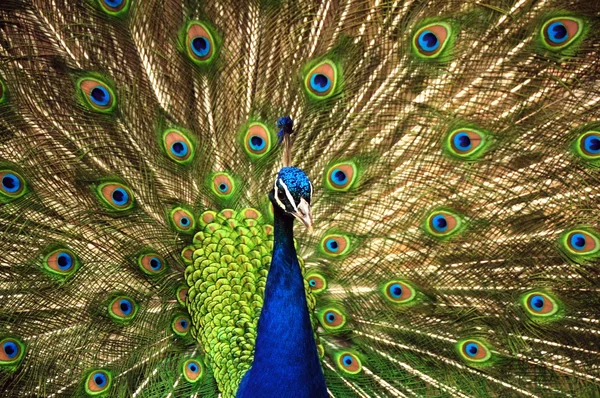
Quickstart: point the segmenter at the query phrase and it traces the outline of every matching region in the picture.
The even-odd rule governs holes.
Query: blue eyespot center
[[[312,287],[316,286],[316,281],[312,279],[309,281],[309,285]]]
[[[171,150],[174,155],[178,157],[183,157],[187,155],[189,150],[187,144],[181,141],[175,141],[171,146]]]
[[[466,346],[465,351],[467,355],[471,357],[475,357],[477,354],[479,350],[478,345],[474,343],[468,343]]]
[[[328,239],[326,243],[327,249],[333,252],[337,252],[339,250],[339,246],[338,242],[334,239]]]
[[[154,257],[150,260],[150,265],[153,270],[157,270],[161,268],[162,265],[160,260],[158,258]]]
[[[72,256],[67,253],[63,252],[57,255],[57,262],[58,266],[61,270],[65,271],[71,268],[73,261]]]
[[[584,146],[586,151],[593,154],[600,154],[600,136],[592,135],[589,136],[584,139]]]
[[[21,187],[21,183],[18,177],[15,175],[11,173],[6,173],[2,179],[2,186],[4,190],[10,193],[14,193],[18,191]]]
[[[125,299],[122,299],[119,303],[119,307],[124,315],[129,315],[132,311],[132,306],[130,301]]]
[[[440,43],[436,35],[432,31],[426,30],[419,35],[418,40],[419,46],[425,51],[429,52],[434,51],[439,47]]]
[[[568,39],[568,31],[565,25],[561,22],[554,22],[548,26],[547,31],[549,40],[556,44],[560,44]]]
[[[104,0],[104,1],[109,7],[116,8],[122,5],[123,1],[124,0]]]
[[[433,217],[432,222],[434,229],[439,232],[443,232],[447,230],[448,226],[448,223],[444,215],[437,215]]]
[[[96,86],[91,90],[90,95],[90,97],[93,103],[99,106],[107,106],[110,100],[110,95],[107,89],[101,86]]]
[[[195,373],[198,372],[199,369],[197,364],[192,362],[188,364],[188,368],[191,372]]]
[[[571,238],[571,245],[575,248],[579,250],[585,248],[586,244],[586,239],[584,235],[580,233],[575,233]]]
[[[345,184],[348,180],[348,178],[345,172],[339,169],[334,169],[332,173],[333,178],[333,182],[339,185],[341,185]]]
[[[331,312],[327,312],[325,317],[326,317],[327,322],[330,323],[334,322],[336,318],[335,314]]]
[[[95,373],[93,377],[95,384],[99,387],[104,387],[107,383],[107,378],[105,374],[101,373]]]
[[[8,341],[10,342],[6,342],[3,344],[3,348],[4,352],[9,359],[12,359],[17,356],[18,352],[18,346],[14,342]]]
[[[209,53],[210,49],[210,43],[208,39],[204,37],[200,36],[199,36],[192,39],[191,44],[192,50],[194,54],[200,57],[204,57]]]
[[[401,285],[396,283],[396,284],[391,285],[389,289],[391,296],[397,299],[401,297],[403,292]]]
[[[536,296],[532,296],[530,300],[531,307],[535,310],[539,311],[540,310],[544,307],[545,300],[542,296],[538,295],[534,295]]]
[[[116,188],[112,193],[112,197],[113,201],[115,204],[120,206],[124,205],[128,202],[129,198],[129,196],[126,191],[122,188]]]
[[[319,93],[323,93],[327,91],[331,86],[331,81],[326,75],[318,73],[316,73],[311,76],[310,83],[311,88],[315,91]]]
[[[352,365],[353,361],[353,358],[349,355],[345,355],[342,359],[343,363],[347,366],[348,366]]]
[[[469,135],[463,132],[459,132],[461,133],[456,134],[454,138],[454,145],[462,150],[467,150],[471,148],[472,144]]]
[[[190,222],[189,218],[185,217],[182,217],[180,220],[181,225],[186,226],[190,224]]]
[[[228,190],[228,185],[224,183],[220,183],[218,187],[220,191],[224,193],[225,192]]]
[[[185,319],[181,319],[183,320],[180,320],[180,326],[184,329],[186,329],[188,327],[188,323]]]
[[[262,137],[254,135],[250,137],[250,147],[254,150],[263,150],[266,144],[265,140]]]

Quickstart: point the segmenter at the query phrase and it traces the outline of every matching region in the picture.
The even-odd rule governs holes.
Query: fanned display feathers
[[[267,195],[287,157],[312,180],[312,234],[297,222],[295,240],[314,336],[329,394],[334,397],[600,397],[600,3],[588,0],[214,0],[2,0],[0,4],[0,396],[233,397],[252,362],[273,245],[273,207]],[[282,145],[278,118],[290,115],[294,130]]]

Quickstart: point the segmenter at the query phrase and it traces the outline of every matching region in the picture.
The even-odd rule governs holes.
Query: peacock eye
[[[197,382],[202,377],[203,373],[203,369],[202,364],[198,361],[194,359],[189,359],[183,363],[183,373],[184,377],[188,382],[193,383]]]
[[[255,122],[249,125],[244,136],[244,148],[247,154],[253,159],[259,159],[271,150],[271,135],[267,127],[263,123]]]
[[[130,321],[136,316],[138,308],[136,303],[131,298],[124,296],[118,296],[110,302],[109,307],[109,314],[112,319],[117,322],[121,323],[125,323]]]
[[[525,295],[522,301],[526,310],[531,316],[538,317],[547,317],[556,314],[559,309],[558,303],[551,297],[549,295],[542,292],[532,292]]]
[[[229,174],[225,173],[215,173],[212,178],[212,189],[215,194],[220,198],[224,199],[228,199],[232,197],[236,187],[234,181]]]
[[[124,14],[127,10],[129,6],[129,0],[98,0],[101,7],[107,14],[115,16],[120,16]]]
[[[0,366],[2,365],[15,364],[23,358],[25,352],[24,348],[24,344],[19,340],[15,338],[9,337],[0,340]]]
[[[346,315],[342,311],[335,308],[326,308],[318,312],[319,320],[324,329],[330,331],[334,331],[342,328],[346,323]]]
[[[185,336],[188,332],[190,328],[191,324],[190,318],[185,315],[179,315],[174,318],[172,322],[171,327],[174,333],[180,336]]]
[[[406,304],[412,301],[416,296],[416,292],[414,288],[404,281],[397,280],[393,280],[388,282],[384,285],[382,290],[385,298],[389,301],[395,304]]]
[[[164,148],[168,157],[180,164],[189,164],[193,158],[195,153],[193,144],[189,138],[181,131],[172,129],[168,129],[163,133],[162,138]]]
[[[149,275],[156,275],[161,273],[166,270],[165,263],[164,259],[156,253],[151,253],[145,254],[139,256],[138,260],[138,264],[141,270],[145,273]]]
[[[427,232],[435,237],[446,238],[451,236],[459,232],[462,225],[461,219],[457,214],[444,210],[433,211],[426,219],[425,226],[426,233]]]
[[[577,18],[565,17],[553,18],[549,20],[543,25],[541,33],[544,45],[549,49],[554,51],[562,49],[573,43],[582,33],[583,21]]]
[[[326,172],[326,187],[336,191],[347,191],[354,185],[357,179],[357,167],[355,163],[348,161],[349,162],[338,163],[331,166]]]
[[[599,243],[598,238],[585,231],[581,230],[573,230],[566,235],[567,247],[573,252],[579,254],[593,254],[599,250]]]
[[[205,24],[198,22],[192,22],[188,25],[187,32],[187,53],[191,60],[200,65],[207,64],[214,58],[215,52],[214,44],[215,45],[214,39],[208,28]]]
[[[45,269],[58,276],[65,277],[73,273],[79,267],[79,261],[75,255],[69,250],[60,248],[53,251],[46,255],[43,262]]]
[[[477,340],[473,339],[468,339],[457,342],[457,346],[462,357],[466,360],[470,362],[481,363],[488,361],[491,357],[491,353],[489,349],[481,342]]]
[[[575,149],[576,151],[583,159],[590,161],[596,161],[600,160],[600,132],[596,131],[589,131],[577,137]]]
[[[88,395],[94,396],[98,395],[102,395],[110,388],[112,381],[112,374],[107,371],[103,370],[95,370],[90,372],[85,383],[85,389]]]
[[[115,97],[112,89],[105,83],[99,80],[92,78],[84,78],[79,80],[79,87],[85,99],[86,104],[92,109],[99,112],[106,113],[111,112],[114,108],[116,104]]]
[[[177,293],[176,292],[178,302],[185,307],[187,299],[188,295],[188,287],[186,286],[182,286],[178,288]]]
[[[413,48],[417,56],[430,59],[438,57],[447,45],[451,30],[450,25],[443,23],[434,23],[421,28],[416,33],[413,37]]]
[[[181,207],[177,207],[170,211],[170,220],[175,229],[180,232],[185,233],[193,233],[195,226],[195,221],[193,216],[191,212]]]
[[[337,257],[342,256],[346,254],[350,251],[350,239],[347,235],[339,234],[327,234],[321,241],[321,249],[323,253],[331,257]]]
[[[4,197],[6,201],[12,200],[17,198],[25,194],[26,190],[26,185],[24,180],[19,174],[14,171],[10,170],[2,170],[0,173],[0,197]]]
[[[456,129],[449,133],[446,139],[446,144],[447,152],[454,157],[463,160],[473,160],[480,157],[483,153],[483,149],[486,147],[487,141],[485,133],[471,128],[459,128],[461,129]]]
[[[313,293],[319,293],[327,289],[327,282],[325,277],[319,273],[315,272],[311,272],[307,274],[306,279],[308,283],[309,287]]]
[[[337,78],[338,71],[337,66],[332,62],[326,59],[312,68],[310,70],[305,76],[305,86],[307,91],[311,98],[318,99],[324,99],[330,97],[335,91],[337,83]]]
[[[336,363],[339,369],[346,373],[353,375],[360,373],[362,369],[362,365],[360,359],[356,355],[348,351],[344,351],[336,354]]]
[[[116,183],[104,183],[98,186],[97,191],[100,198],[105,205],[110,209],[120,211],[131,209],[134,203],[134,197],[130,190],[124,184]]]

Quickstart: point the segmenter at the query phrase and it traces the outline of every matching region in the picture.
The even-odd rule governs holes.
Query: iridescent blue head
[[[274,206],[278,206],[280,209],[302,221],[309,231],[312,231],[312,227],[313,223],[310,206],[313,191],[313,187],[307,175],[301,169],[294,167],[284,167],[279,172],[276,179],[272,196],[272,201]]]

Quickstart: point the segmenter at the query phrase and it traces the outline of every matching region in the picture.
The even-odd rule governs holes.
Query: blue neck
[[[306,301],[304,283],[293,242],[293,217],[283,212],[275,204],[274,243],[273,254],[266,285],[263,306],[258,323],[254,360],[251,368],[244,377],[238,389],[236,397],[328,397],[327,390],[316,347]]]

